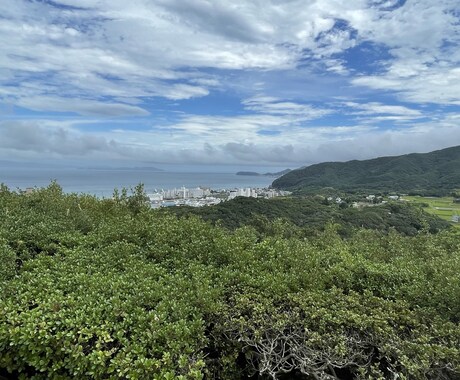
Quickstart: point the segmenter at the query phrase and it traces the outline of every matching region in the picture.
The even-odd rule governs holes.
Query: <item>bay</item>
[[[233,173],[191,172],[156,172],[146,169],[90,169],[68,168],[31,168],[19,167],[9,168],[1,167],[0,172],[0,183],[3,183],[13,190],[34,187],[46,187],[52,180],[56,180],[66,193],[85,193],[101,197],[110,197],[115,188],[120,189],[124,187],[129,189],[143,182],[147,194],[158,190],[179,188],[183,186],[190,188],[201,186],[210,188],[214,190],[239,188],[256,187],[260,188],[268,187],[275,178],[260,176],[240,176]]]

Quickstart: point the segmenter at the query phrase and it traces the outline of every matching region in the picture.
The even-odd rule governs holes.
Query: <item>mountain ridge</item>
[[[293,170],[273,181],[272,187],[280,189],[301,192],[311,192],[320,190],[324,188],[333,188],[339,190],[352,192],[361,190],[380,191],[410,192],[428,195],[444,195],[460,188],[460,146],[456,146],[425,153],[412,153],[403,155],[379,157],[367,160],[354,160],[343,162],[324,162]]]

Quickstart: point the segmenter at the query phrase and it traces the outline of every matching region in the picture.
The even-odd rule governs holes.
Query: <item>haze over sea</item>
[[[268,187],[274,179],[273,177],[255,176],[239,176],[234,173],[192,172],[153,171],[147,168],[119,169],[55,168],[38,168],[14,167],[10,168],[2,167],[0,171],[0,183],[6,184],[10,189],[47,186],[51,180],[57,180],[65,192],[87,193],[101,197],[110,197],[115,188],[131,188],[142,182],[147,193],[157,190],[177,188],[184,186],[190,188],[200,186],[209,187],[213,189],[228,189],[238,187]]]

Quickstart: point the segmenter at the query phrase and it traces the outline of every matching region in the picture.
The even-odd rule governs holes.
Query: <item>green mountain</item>
[[[457,146],[423,154],[416,153],[398,156],[384,157],[361,161],[357,160],[345,162],[325,162],[294,170],[275,180],[272,185],[275,188],[301,192],[308,192],[317,191],[327,187],[345,191],[389,191],[415,193],[427,195],[444,195],[460,187],[460,146]]]

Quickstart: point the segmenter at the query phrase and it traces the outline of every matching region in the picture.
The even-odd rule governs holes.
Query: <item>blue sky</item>
[[[296,167],[323,161],[347,160],[434,150],[460,144],[460,4],[457,0],[421,1],[373,0],[274,1],[142,0],[1,0],[0,8],[0,160],[46,163],[54,160],[80,165],[90,163],[124,165],[228,165],[234,167]]]

